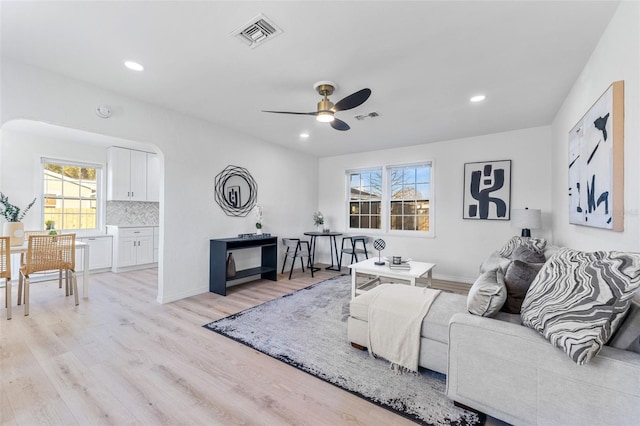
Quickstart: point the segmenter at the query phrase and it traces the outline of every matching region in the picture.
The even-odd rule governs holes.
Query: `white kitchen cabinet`
[[[146,191],[147,197],[147,201],[154,202],[160,202],[160,160],[157,154],[151,153],[146,153],[147,168]]]
[[[154,260],[154,234],[153,227],[129,227],[107,226],[107,230],[108,234],[113,235],[113,261],[112,272],[117,272],[154,267],[158,265]]]
[[[134,201],[147,201],[147,154],[146,152],[117,147],[109,147],[107,150],[107,200]]]
[[[95,271],[108,269],[112,267],[112,258],[113,250],[112,246],[113,240],[112,236],[108,236],[85,237],[79,238],[76,240],[89,244],[89,267],[90,271]],[[83,260],[83,250],[77,248],[76,253],[76,271],[82,271],[84,263]]]

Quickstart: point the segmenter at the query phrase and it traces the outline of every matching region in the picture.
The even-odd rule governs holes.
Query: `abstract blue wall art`
[[[613,83],[571,130],[568,139],[569,151],[568,162],[569,184],[568,190],[569,202],[569,223],[618,231],[623,231],[624,213],[623,189],[624,113],[624,81],[618,81]]]
[[[464,168],[464,184],[463,219],[492,220],[510,220],[510,194],[511,160],[465,163]]]

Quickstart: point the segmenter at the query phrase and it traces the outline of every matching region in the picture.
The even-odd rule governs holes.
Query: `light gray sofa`
[[[586,365],[577,365],[563,352],[553,346],[537,332],[520,324],[520,316],[501,312],[492,318],[468,314],[466,296],[442,292],[434,302],[424,320],[421,331],[420,366],[447,375],[447,395],[450,399],[491,416],[516,425],[637,425],[640,418],[640,353],[606,346]],[[348,322],[348,339],[354,346],[367,347],[368,305],[377,292],[375,288],[351,300]],[[480,269],[490,268],[492,264],[507,264],[495,252]],[[636,294],[634,301],[635,309],[640,309],[640,295]],[[550,256],[554,250],[544,252]],[[634,350],[640,349],[637,341]]]
[[[520,325],[459,312],[451,318],[449,329],[447,392],[449,398],[479,411],[515,425],[637,425],[640,418],[640,354],[606,346],[586,365],[577,365],[563,352],[553,346],[534,330]]]

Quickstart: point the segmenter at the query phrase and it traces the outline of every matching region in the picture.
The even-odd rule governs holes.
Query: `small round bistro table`
[[[310,236],[311,264],[311,268],[313,268],[314,272],[321,269],[314,267],[315,253],[316,245],[316,241],[317,237],[329,237],[330,248],[331,252],[331,265],[324,269],[330,270],[339,271],[338,266],[338,254],[336,237],[342,235],[342,233],[336,232],[320,232],[315,231],[311,232],[304,232],[304,235]],[[335,257],[335,264],[334,261],[334,255]]]

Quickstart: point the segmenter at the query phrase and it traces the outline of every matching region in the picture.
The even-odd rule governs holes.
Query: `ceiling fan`
[[[349,130],[350,126],[345,122],[333,116],[337,112],[352,109],[358,107],[368,99],[371,94],[371,90],[367,88],[358,91],[348,96],[334,104],[327,98],[336,90],[337,85],[329,81],[321,81],[314,84],[314,88],[323,98],[317,105],[317,111],[313,112],[296,112],[263,110],[263,112],[284,114],[307,115],[316,116],[316,119],[321,122],[329,122],[332,127],[337,130],[344,131]]]

